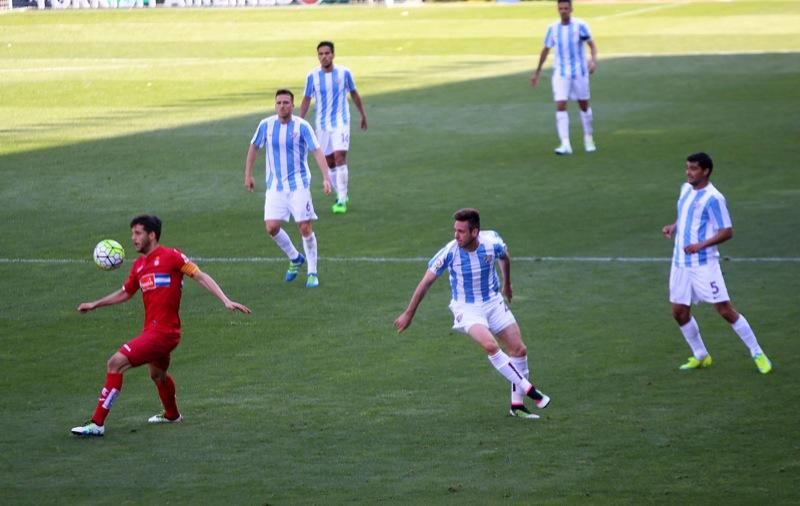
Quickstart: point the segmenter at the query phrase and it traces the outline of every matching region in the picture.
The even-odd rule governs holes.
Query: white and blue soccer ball
[[[119,268],[124,261],[125,255],[125,251],[121,244],[114,240],[110,239],[106,239],[99,242],[94,248],[93,257],[95,263],[101,270],[113,270]]]

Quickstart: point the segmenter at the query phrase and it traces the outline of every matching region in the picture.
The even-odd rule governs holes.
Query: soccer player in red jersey
[[[103,436],[105,419],[121,390],[124,371],[148,363],[151,378],[155,383],[165,412],[149,418],[148,423],[176,423],[182,419],[177,407],[174,381],[167,372],[170,362],[170,353],[179,344],[181,333],[179,312],[182,290],[183,276],[188,275],[217,297],[229,310],[250,313],[249,308],[228,298],[213,278],[202,271],[180,251],[160,245],[161,221],[158,217],[150,215],[140,215],[131,220],[131,239],[137,251],[142,254],[132,265],[129,276],[122,288],[98,300],[81,303],[77,309],[83,314],[100,307],[122,303],[130,299],[141,289],[145,312],[144,326],[141,334],[124,344],[108,359],[106,379],[93,416],[85,425],[72,428],[71,433],[80,436]]]

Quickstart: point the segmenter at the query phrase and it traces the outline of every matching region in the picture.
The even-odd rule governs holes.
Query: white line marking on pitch
[[[648,7],[643,7],[641,8],[610,15],[592,18],[592,21],[601,21],[609,19],[631,16],[652,12],[665,9],[688,5],[692,3],[691,1],[685,1],[681,2],[661,4]]]

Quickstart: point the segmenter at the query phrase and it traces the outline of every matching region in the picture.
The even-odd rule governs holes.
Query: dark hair
[[[699,153],[690,154],[685,161],[690,162],[697,163],[701,168],[709,170],[709,176],[713,170],[713,162],[710,156],[703,152],[697,152]]]
[[[476,229],[480,229],[480,217],[478,209],[469,208],[465,208],[459,210],[454,213],[453,217],[455,221],[467,221],[470,230]]]
[[[326,46],[330,48],[331,52],[331,53],[335,53],[334,45],[335,44],[331,41],[324,40],[326,41],[321,41],[317,46],[317,51],[322,47]]]
[[[131,229],[136,225],[141,225],[147,233],[154,232],[157,241],[160,239],[162,224],[161,220],[155,215],[139,215],[132,219],[130,226]]]
[[[567,3],[571,5],[572,4],[572,0],[557,0],[557,4],[563,3]]]
[[[292,103],[294,100],[294,95],[291,91],[291,90],[285,88],[281,88],[276,91],[275,96],[276,97],[280,95],[288,95],[291,97]]]

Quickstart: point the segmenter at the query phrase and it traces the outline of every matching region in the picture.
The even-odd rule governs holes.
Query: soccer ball
[[[114,240],[108,239],[99,242],[94,248],[93,257],[95,263],[100,269],[107,270],[114,270],[121,266],[125,257],[125,251],[121,244]]]

